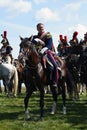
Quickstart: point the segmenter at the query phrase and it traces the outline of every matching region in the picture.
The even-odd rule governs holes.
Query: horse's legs
[[[6,84],[4,80],[3,79],[4,91],[6,93],[7,93]]]
[[[21,94],[21,91],[23,80],[22,72],[21,74],[18,70],[18,94]]]
[[[1,81],[0,79],[0,93],[2,93]]]
[[[39,80],[37,86],[38,84],[38,88],[40,92],[40,119],[43,120],[43,114],[44,102],[44,92],[45,94],[44,89],[44,85],[42,84],[41,83]]]
[[[22,81],[20,79],[18,82],[18,94],[22,94],[21,93]]]
[[[55,114],[57,105],[57,92],[55,87],[51,84],[50,86],[53,98],[53,102],[54,100],[53,104],[51,114]]]
[[[13,81],[10,81],[9,86],[9,92],[13,93],[12,92],[13,86]]]
[[[86,96],[87,96],[87,82],[85,83],[85,87],[86,87]],[[84,86],[82,86],[83,88]],[[84,84],[83,84],[84,85]]]
[[[63,105],[63,114],[66,114],[66,90],[65,81],[65,77],[62,77],[61,81],[62,93]]]
[[[70,71],[68,70],[70,69],[67,69],[66,78],[66,83],[69,96],[70,99],[73,99],[73,90],[74,84],[74,80]]]
[[[24,99],[25,110],[26,118],[27,120],[31,118],[30,117],[28,109],[28,105],[29,99],[31,96],[33,92],[33,89],[32,88],[28,88],[30,89],[28,90]]]
[[[3,78],[3,83],[5,87],[5,92],[7,97],[9,97],[9,82],[10,82],[6,77],[4,80]]]

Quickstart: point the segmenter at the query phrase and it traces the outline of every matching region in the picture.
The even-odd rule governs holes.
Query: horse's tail
[[[18,95],[17,94],[18,84],[18,75],[16,67],[14,67],[14,77],[13,78],[14,84],[13,88],[14,86],[14,96]]]

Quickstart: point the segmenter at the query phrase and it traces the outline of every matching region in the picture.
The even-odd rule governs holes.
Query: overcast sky
[[[3,34],[3,31],[7,31],[7,37],[10,43],[13,48],[13,54],[14,58],[17,58],[19,51],[19,46],[20,42],[19,35],[24,36],[22,37],[27,37],[32,35],[37,34],[37,32],[36,27],[37,23],[41,22],[45,24],[45,27],[46,31],[50,31],[53,36],[53,37],[55,48],[58,44],[59,36],[61,34],[65,36],[66,35],[68,36],[68,40],[70,40],[74,31],[78,31],[79,32],[78,36],[79,40],[84,37],[84,35],[87,31],[87,0],[0,0],[0,33]],[[0,42],[2,39],[2,37],[0,37]]]

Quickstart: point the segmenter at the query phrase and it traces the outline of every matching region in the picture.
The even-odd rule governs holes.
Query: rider
[[[9,56],[11,60],[11,64],[12,62],[12,52],[13,48],[9,45],[9,42],[7,38],[7,33],[8,32],[4,31],[4,36],[2,33],[1,35],[3,39],[1,42],[1,44],[3,44],[0,50],[1,55],[2,59],[2,61],[7,62]]]
[[[45,32],[44,25],[43,23],[38,23],[36,27],[37,27],[38,34],[34,36],[33,37],[32,41],[33,43],[36,42],[37,42],[37,43],[42,41],[43,43],[44,41],[44,47],[41,49],[40,54],[43,55],[43,56],[42,60],[43,58],[44,60],[44,55],[47,55],[47,57],[50,61],[53,66],[53,69],[52,78],[54,86],[57,87],[58,77],[58,73],[57,66],[58,66],[54,57],[55,52],[54,49],[52,35],[51,36],[50,32]]]
[[[77,46],[79,43],[77,36],[78,36],[78,32],[76,30],[73,34],[72,38],[69,42],[71,46]]]
[[[87,31],[84,35],[84,39],[80,41],[80,44],[87,46]]]
[[[63,39],[63,35],[59,35],[59,43],[57,47],[58,55],[60,57],[65,56],[67,52],[66,51],[69,46],[68,43],[67,35],[66,37],[65,35]]]

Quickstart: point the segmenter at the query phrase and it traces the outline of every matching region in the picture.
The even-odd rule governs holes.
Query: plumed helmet
[[[67,43],[68,41],[68,40],[67,36],[64,36],[64,39]]]
[[[73,42],[77,37],[78,33],[76,30],[73,34],[73,39],[72,37]]]
[[[59,40],[62,41],[63,39],[63,35],[59,35]]]
[[[7,36],[7,31],[4,31],[3,34],[3,36],[6,40]]]
[[[6,44],[9,45],[9,42],[7,38],[7,31],[4,31],[2,35],[1,33],[1,35],[3,39],[1,42],[2,44]]]
[[[73,34],[73,37],[75,37],[79,34],[78,33],[76,30]]]

